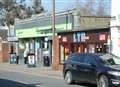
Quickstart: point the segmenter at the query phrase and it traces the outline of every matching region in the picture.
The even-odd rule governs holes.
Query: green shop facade
[[[20,63],[24,64],[24,55],[26,50],[28,50],[28,53],[33,53],[35,54],[35,58],[37,65],[46,66],[45,64],[44,63],[44,56],[47,56],[49,60],[49,64],[47,66],[52,66],[52,49],[53,51],[52,47],[53,43],[52,45],[52,34],[53,36],[52,29],[52,20],[51,16],[47,16],[47,17],[43,15],[39,16],[37,16],[28,20],[20,20],[15,23],[16,35],[19,40],[19,55]],[[73,24],[73,18],[72,14],[66,13],[58,13],[60,14],[56,14],[56,24],[55,29],[56,27],[56,32],[59,31],[68,31],[72,30]],[[56,34],[57,36],[57,33]]]

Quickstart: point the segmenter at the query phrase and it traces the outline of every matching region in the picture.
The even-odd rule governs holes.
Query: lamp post
[[[55,37],[55,0],[52,0],[52,42],[53,46],[52,55],[52,66],[53,64],[54,60],[55,48],[55,39],[54,41]],[[52,67],[52,68],[53,68],[54,67]]]

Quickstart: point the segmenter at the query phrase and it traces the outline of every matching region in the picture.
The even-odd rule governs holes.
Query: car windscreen
[[[99,59],[98,57],[99,61],[99,63],[105,65],[113,65],[120,64],[120,59],[117,57],[110,54],[102,54],[104,55],[99,55]],[[118,63],[118,61],[119,61],[119,62]]]

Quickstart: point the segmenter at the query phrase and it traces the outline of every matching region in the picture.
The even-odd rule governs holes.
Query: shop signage
[[[85,39],[88,40],[91,38],[89,36],[85,36]]]
[[[67,42],[67,37],[62,37],[62,40],[63,42]]]
[[[36,27],[25,29],[17,29],[16,32],[16,36],[19,38],[34,37],[39,37],[48,36],[52,36],[52,26],[48,25],[50,26],[40,27]],[[64,30],[68,30],[72,29],[72,23],[67,23],[69,24],[56,24],[56,30],[60,30],[60,31]]]
[[[14,41],[18,41],[18,38],[15,36],[10,36],[12,37],[8,36],[7,40],[13,42]]]
[[[99,40],[106,40],[105,34],[100,34],[99,36]]]
[[[85,32],[75,32],[73,35],[73,42],[84,42],[86,39]]]

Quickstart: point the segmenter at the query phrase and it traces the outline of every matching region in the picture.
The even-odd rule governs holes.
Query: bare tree
[[[97,15],[101,16],[105,15],[105,5],[103,0],[99,0],[99,3],[97,11]]]
[[[82,16],[93,16],[93,15],[96,15],[96,16],[103,16],[106,15],[105,8],[106,8],[106,6],[104,0],[85,0],[84,2],[83,0],[76,0],[76,4],[75,5],[77,5],[76,7],[78,12],[79,11],[81,16],[82,15]],[[80,5],[78,6],[78,5]]]
[[[80,14],[80,15],[85,16],[90,16],[95,14],[94,11],[94,6],[96,2],[94,1],[96,0],[87,0],[83,2],[83,0],[76,0],[76,4],[75,4],[78,12],[79,10]]]
[[[15,0],[3,0],[2,2],[4,6],[4,7],[6,10],[6,11],[10,12],[9,11],[13,10],[15,4]]]
[[[1,5],[0,9],[1,7],[0,11],[5,11],[6,13],[6,15],[4,15],[4,19],[2,15],[1,17],[1,21],[3,21],[3,18],[6,22],[6,23],[8,27],[11,23],[13,26],[15,18],[24,19],[30,17],[32,17],[30,16],[34,13],[33,12],[36,14],[40,13],[45,10],[43,8],[41,5],[41,0],[33,0],[33,10],[31,5],[31,7],[28,6],[27,8],[27,6],[22,4],[22,2],[23,4],[25,0],[20,0],[22,1],[18,4],[17,2],[16,4],[16,0],[0,0],[1,4],[0,7]]]
[[[41,0],[33,0],[33,4],[34,12],[36,14],[42,13],[40,12],[44,11],[43,7],[41,5]]]
[[[6,11],[3,7],[3,5],[0,1],[0,26],[4,26],[5,25],[5,21],[6,17],[5,19],[6,15]]]

